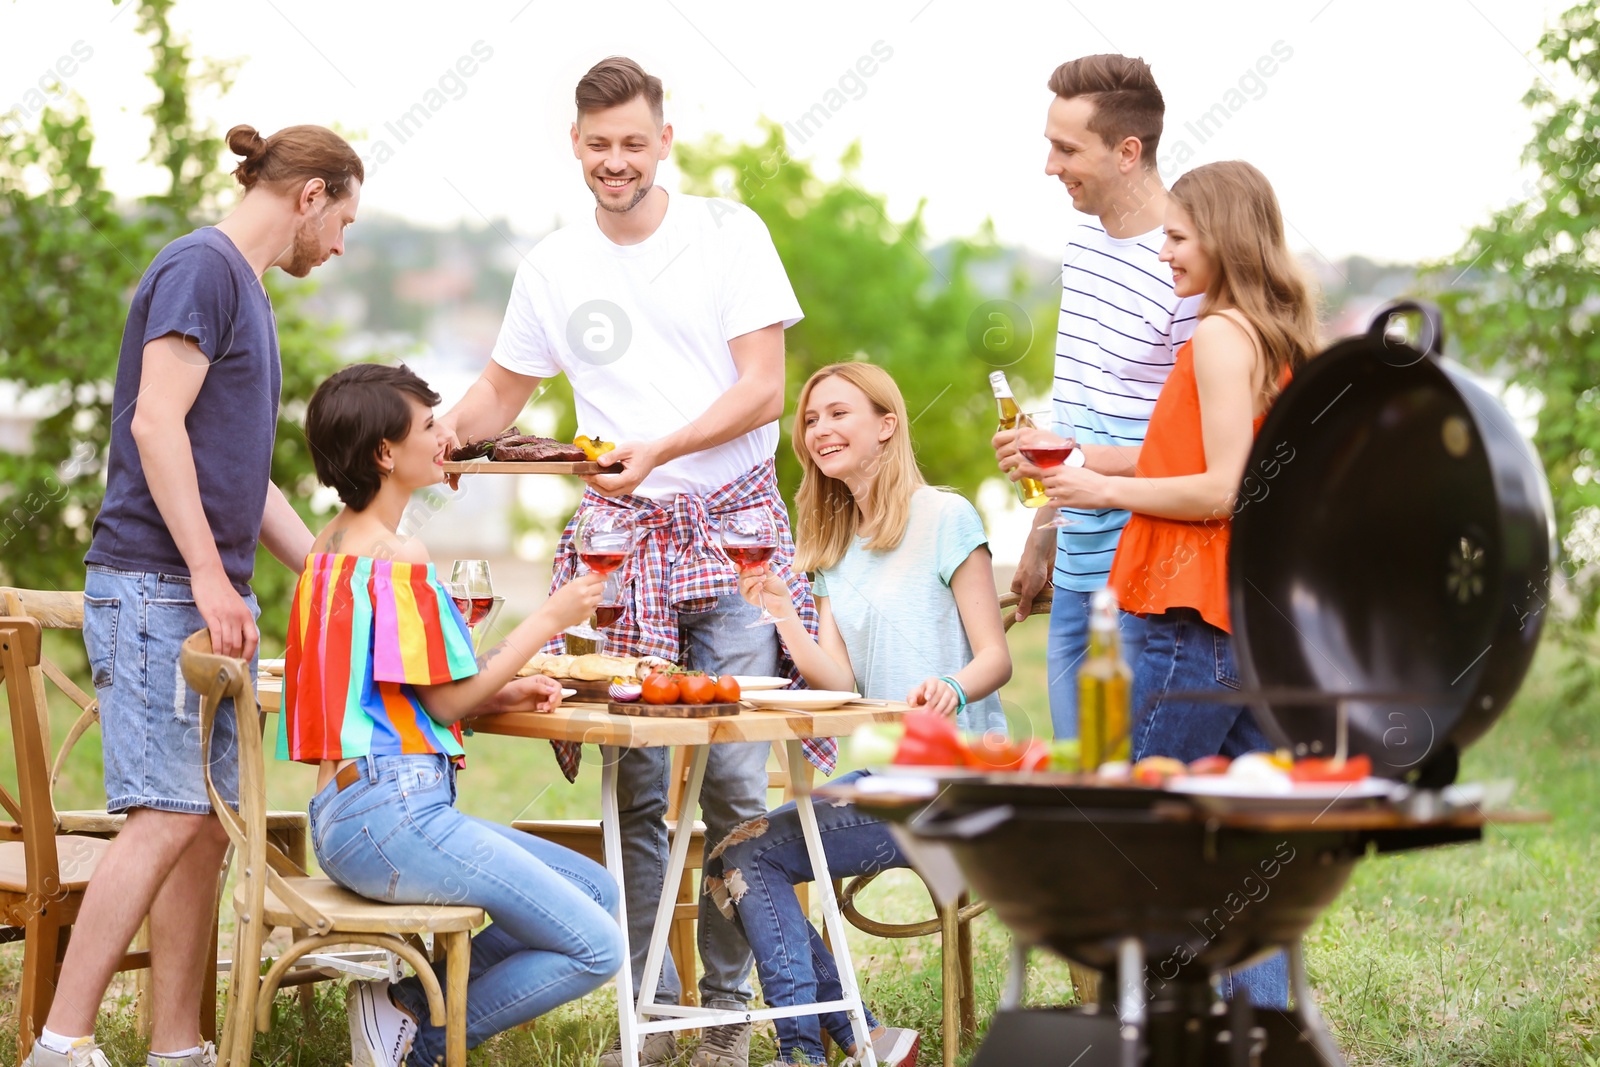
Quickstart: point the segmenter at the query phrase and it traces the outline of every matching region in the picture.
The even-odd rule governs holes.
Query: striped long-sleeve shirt
[[[1161,228],[1127,240],[1110,237],[1099,225],[1083,224],[1072,231],[1064,257],[1053,401],[1056,422],[1069,426],[1080,443],[1134,446],[1142,443],[1152,409],[1174,363],[1176,350],[1194,331],[1200,298],[1179,299],[1173,291],[1170,268],[1158,259],[1165,232]],[[1078,523],[1059,530],[1053,581],[1060,588],[1086,593],[1104,586],[1128,512],[1110,509],[1087,511],[1071,509],[1062,512]]]

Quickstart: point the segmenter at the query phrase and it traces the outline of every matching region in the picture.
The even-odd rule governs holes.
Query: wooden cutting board
[[[739,713],[740,705],[736,702],[715,703],[694,705],[690,704],[649,704],[642,701],[626,703],[608,701],[608,710],[613,714],[644,717],[697,718],[732,716]]]
[[[607,702],[610,698],[609,688],[611,682],[560,678],[555,680],[564,688],[570,688],[576,690],[575,696],[566,699],[582,702]]]
[[[602,469],[598,463],[590,461],[573,462],[563,461],[550,461],[536,462],[514,461],[473,460],[469,461],[447,461],[444,465],[445,473],[540,474],[571,475],[585,475],[601,473]]]

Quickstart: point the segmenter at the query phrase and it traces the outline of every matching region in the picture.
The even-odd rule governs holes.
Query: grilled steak
[[[575,445],[538,436],[510,436],[495,440],[491,457],[494,461],[507,462],[585,462],[587,458],[582,449]]]
[[[465,444],[451,451],[448,459],[453,462],[461,462],[490,457],[496,444],[500,441],[519,436],[518,428],[514,426],[496,436]]]

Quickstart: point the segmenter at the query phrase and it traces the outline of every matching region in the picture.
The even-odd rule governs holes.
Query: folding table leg
[[[639,1067],[639,1048],[631,973],[631,949],[629,941],[626,896],[624,885],[617,790],[617,764],[625,750],[619,747],[603,746],[601,750],[602,774],[602,838],[607,869],[619,887],[617,917],[620,928],[622,964],[615,979],[620,1042],[624,1067]]]
[[[796,779],[796,809],[806,843],[821,908],[838,969],[843,999],[852,1003],[847,1012],[851,1021],[861,1067],[876,1067],[877,1063],[865,1018],[844,924],[828,869],[812,802],[810,783],[803,774]],[[790,767],[800,767],[804,758],[801,741],[793,739],[785,741]]]
[[[680,803],[678,820],[672,838],[668,864],[645,963],[643,983],[639,995],[640,1005],[649,1005],[653,1002],[676,908],[677,889],[681,882],[689,845],[693,835],[693,817],[697,809],[710,749],[709,744],[689,748],[690,772]]]

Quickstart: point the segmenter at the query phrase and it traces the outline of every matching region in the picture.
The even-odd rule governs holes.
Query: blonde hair
[[[1255,329],[1265,359],[1264,396],[1270,400],[1277,396],[1284,371],[1297,369],[1315,353],[1318,344],[1316,312],[1311,289],[1286,246],[1281,211],[1271,184],[1257,168],[1244,161],[1225,161],[1197,167],[1177,179],[1170,192],[1171,199],[1188,215],[1196,230],[1195,237],[1213,262],[1217,275],[1201,301],[1200,318],[1230,306],[1240,312]]]
[[[860,361],[831,364],[816,371],[801,389],[797,403],[791,444],[804,472],[795,500],[796,569],[812,572],[833,567],[844,557],[857,533],[858,504],[846,483],[821,473],[806,445],[806,408],[814,387],[827,378],[838,377],[860,389],[879,416],[894,415],[895,423],[891,437],[883,444],[871,471],[872,505],[877,522],[865,548],[886,552],[900,545],[909,522],[911,496],[925,484],[912,448],[905,402],[892,376],[878,366]]]

